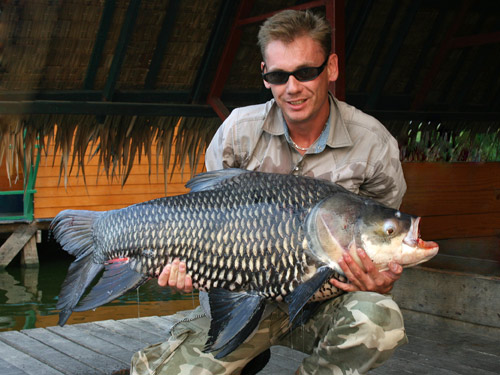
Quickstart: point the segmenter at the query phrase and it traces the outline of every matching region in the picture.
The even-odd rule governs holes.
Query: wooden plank
[[[500,328],[500,320],[498,316],[500,309],[500,300],[497,295],[500,281],[498,278],[432,269],[421,267],[404,269],[402,276],[394,286],[392,293],[393,297],[401,308],[427,313],[480,325]]]
[[[438,254],[436,257],[425,263],[425,267],[433,268],[442,270],[446,270],[462,272],[476,274],[486,276],[500,276],[500,261],[486,260],[467,257],[453,256],[442,254]]]
[[[61,375],[65,374],[39,361],[22,351],[18,350],[4,342],[0,341],[0,348],[1,358],[4,363],[6,362],[9,364],[8,369],[17,368],[21,370],[23,374],[34,375],[38,375],[42,374],[47,375]],[[17,375],[17,371],[13,373]]]
[[[163,179],[153,176],[149,176],[145,174],[135,175],[137,174],[130,174],[126,183],[122,188],[122,180],[109,180],[104,176],[99,176],[99,180],[91,176],[86,177],[87,184],[86,186],[83,177],[72,177],[68,178],[67,186],[64,185],[64,177],[60,178],[56,176],[54,177],[43,177],[37,178],[36,188],[38,193],[43,191],[42,188],[57,188],[64,192],[81,187],[86,187],[90,188],[94,186],[108,186],[114,189],[127,190],[128,186],[150,184],[155,185],[164,186]],[[185,183],[189,180],[190,176],[187,172],[180,182],[172,182],[167,180],[167,191],[169,186],[175,186],[184,187]]]
[[[91,197],[97,195],[120,195],[124,193],[133,194],[140,194],[144,193],[157,194],[165,194],[165,190],[163,181],[158,181],[150,182],[147,178],[143,178],[138,184],[134,184],[128,183],[124,186],[118,185],[97,185],[90,183],[86,186],[82,184],[76,185],[69,184],[66,188],[62,185],[58,186],[48,184],[42,187],[38,186],[37,193],[38,198],[47,198],[56,193],[64,195],[73,195],[85,197]],[[183,184],[176,184],[168,186],[176,189],[186,189]],[[172,189],[168,188],[167,193]],[[44,181],[40,181],[42,186]]]
[[[25,375],[28,374],[17,367],[16,367],[10,363],[5,361],[1,358],[0,359],[0,367],[2,375]],[[3,350],[2,353],[3,355]]]
[[[164,337],[160,335],[150,333],[141,331],[141,330],[123,323],[121,321],[117,321],[107,320],[109,321],[96,322],[96,324],[100,325],[124,336],[133,338],[143,342],[151,344],[159,342],[164,341]]]
[[[411,343],[411,347],[403,347],[399,350],[415,359],[411,361],[414,365],[419,364],[418,358],[425,357],[425,365],[441,370],[443,374],[450,369],[453,373],[466,375],[480,373],[486,375],[493,375],[498,374],[499,364],[499,357],[490,356],[485,354],[475,353],[465,357],[462,346],[464,343],[457,340],[452,341],[447,341],[445,345],[441,340],[437,342],[428,338],[424,338],[410,335]]]
[[[457,372],[439,367],[431,366],[427,364],[427,357],[420,355],[420,354],[405,350],[404,347],[398,349],[393,357],[388,360],[380,369],[384,370],[380,373],[385,374],[386,367],[393,368],[393,374],[397,374],[401,369],[405,369],[409,374],[442,375],[458,375]]]
[[[148,332],[153,334],[158,335],[164,339],[169,335],[169,331],[161,329],[155,324],[143,319],[129,318],[131,319],[124,319],[120,320],[120,322],[136,328],[144,332]]]
[[[147,176],[152,179],[163,180],[164,174],[163,163],[159,163],[157,167],[155,160],[153,160],[150,167],[144,160],[139,164],[134,164],[131,170],[131,175],[138,175]],[[85,175],[88,181],[95,182],[96,180],[109,182],[102,165],[98,166],[96,162],[92,163],[90,160],[85,166]],[[171,166],[167,174],[167,181],[177,183],[188,180],[190,173],[190,169],[187,164],[183,174],[177,167],[173,171]],[[40,163],[39,171],[36,178],[46,178],[50,177],[55,178],[59,178],[60,171],[59,166],[44,166]],[[74,166],[70,178],[83,180],[82,170],[77,174],[78,170],[77,166]],[[122,179],[115,175],[111,181],[118,183],[120,183]],[[203,159],[197,166],[196,170],[202,169],[204,165]]]
[[[73,362],[77,362],[77,365],[86,367],[83,371],[83,373],[110,373],[122,369],[123,365],[120,361],[89,349],[83,347],[63,337],[44,329],[32,329],[23,331],[24,334],[34,339],[44,343],[44,345],[52,349],[51,352],[56,354],[59,350],[71,358]],[[54,357],[51,353],[50,357],[47,352],[44,357],[48,358],[55,363]],[[56,362],[66,364],[65,368],[70,367],[68,364],[61,359]],[[35,353],[30,353],[31,355],[35,355]],[[74,372],[78,373],[81,371],[76,371]]]
[[[100,325],[93,323],[84,323],[75,325],[78,329],[87,332],[92,335],[119,347],[123,348],[127,353],[134,353],[147,345],[145,342],[138,339],[127,336],[124,336],[112,330]]]
[[[414,191],[457,191],[498,189],[500,186],[500,162],[478,163],[403,163],[403,169],[409,192]]]
[[[415,215],[421,216],[444,215],[448,215],[477,213],[500,212],[500,201],[499,196],[500,190],[496,191],[493,189],[484,190],[464,191],[449,190],[409,191],[405,194],[401,207],[401,211]]]
[[[67,339],[83,347],[115,359],[125,365],[129,365],[131,357],[133,353],[102,339],[92,335],[87,331],[79,329],[78,325],[69,325],[64,327],[56,326],[47,328],[47,330]]]
[[[161,196],[150,194],[144,194],[138,197],[139,196],[124,194],[117,196],[94,196],[85,198],[89,200],[88,205],[84,205],[82,201],[82,197],[76,196],[61,196],[57,197],[57,206],[50,200],[39,201],[37,207],[41,209],[53,207],[72,207],[70,208],[78,207],[112,205],[129,205],[154,199],[161,197]]]
[[[491,327],[482,327],[489,330],[490,336],[486,335],[481,332],[476,325],[469,324],[467,325],[458,325],[456,322],[441,318],[431,317],[425,325],[421,320],[414,320],[416,319],[408,316],[408,312],[404,310],[405,326],[408,334],[412,337],[417,337],[431,340],[436,344],[445,348],[451,348],[455,347],[455,352],[468,352],[474,357],[476,353],[489,359],[500,358],[500,329]]]
[[[37,229],[36,225],[23,225],[18,227],[4,243],[0,248],[0,268],[6,267],[31,238]]]
[[[463,238],[455,239],[440,240],[439,243],[440,250],[439,251],[440,254],[451,255],[496,261],[500,261],[500,236],[491,236],[489,237]]]
[[[0,339],[14,348],[23,353],[23,355],[18,355],[15,362],[11,362],[15,365],[18,366],[30,374],[50,373],[59,374],[61,373],[68,374],[68,368],[75,372],[86,373],[96,373],[95,369],[92,368],[59,351],[52,348],[37,340],[17,331],[11,331],[7,332],[3,332]],[[2,358],[6,359],[3,355],[4,351],[2,349]],[[25,362],[28,367],[27,369],[24,368]]]
[[[421,223],[421,234],[423,239],[428,240],[433,240],[457,238],[478,237],[492,237],[500,235],[500,212],[488,213],[464,215],[434,216],[423,217]]]

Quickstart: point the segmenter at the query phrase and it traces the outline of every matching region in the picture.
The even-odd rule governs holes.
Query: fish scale
[[[285,301],[292,322],[308,301],[331,298],[342,292],[327,282],[332,277],[345,281],[340,275],[341,270],[337,262],[345,251],[354,256],[357,247],[362,247],[379,268],[387,267],[389,260],[398,259],[412,266],[430,258],[437,252],[437,244],[418,239],[419,219],[358,196],[330,182],[311,178],[231,169],[204,173],[188,182],[190,193],[173,197],[162,198],[117,210],[102,212],[67,210],[58,214],[51,225],[55,238],[65,250],[78,258],[71,265],[62,287],[57,307],[61,310],[58,324],[64,325],[72,312],[91,309],[106,303],[139,286],[151,277],[156,277],[167,264],[178,258],[184,262],[196,288],[208,291],[211,316],[211,324],[206,351],[216,351],[219,358],[231,352],[255,329],[264,311],[265,300]],[[103,274],[87,295],[80,301],[86,289],[104,269]]]

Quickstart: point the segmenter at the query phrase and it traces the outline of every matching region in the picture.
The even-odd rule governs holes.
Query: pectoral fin
[[[316,292],[327,280],[331,278],[334,273],[334,269],[324,266],[319,268],[311,279],[300,285],[289,295],[285,298],[285,302],[287,302],[289,311],[290,325],[292,323],[297,315]]]
[[[235,350],[254,330],[258,325],[265,307],[264,298],[256,294],[231,292],[224,289],[217,288],[211,290],[208,294],[212,319],[208,337],[204,350],[204,352],[210,352],[222,349],[215,357],[218,359],[223,357]]]

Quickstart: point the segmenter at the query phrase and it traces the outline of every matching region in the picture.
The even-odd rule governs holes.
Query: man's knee
[[[299,370],[299,374],[321,374],[325,373],[344,374],[365,374],[372,368],[377,367],[389,358],[397,347],[407,342],[401,311],[394,301],[388,296],[367,292],[355,292],[344,295],[335,303],[327,304],[322,311],[323,317],[331,316],[332,322],[326,334],[318,344],[311,355],[304,360]]]
[[[369,292],[354,292],[348,297],[343,306],[344,324],[348,324],[352,333],[350,336],[351,340],[360,341],[369,349],[376,349],[379,351],[391,351],[400,345],[406,342],[406,338],[403,319],[401,312],[398,306],[390,296]]]

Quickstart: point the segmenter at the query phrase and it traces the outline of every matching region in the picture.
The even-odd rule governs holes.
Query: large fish
[[[291,323],[308,301],[334,297],[341,293],[327,282],[332,277],[342,278],[342,270],[336,262],[346,250],[356,258],[356,248],[363,248],[380,270],[386,269],[391,260],[406,266],[412,266],[430,259],[438,252],[437,243],[420,240],[418,227],[420,219],[354,194],[331,182],[305,177],[230,169],[200,174],[186,184],[192,190],[188,194],[158,199],[107,212],[65,210],[57,215],[52,224],[54,236],[64,249],[77,258],[70,266],[60,294],[57,308],[61,310],[59,324],[64,325],[72,312],[92,309],[109,302],[159,274],[165,265],[176,258],[186,262],[194,287],[208,292],[212,320],[205,351],[217,351],[218,359],[230,353],[244,341],[257,326],[263,312],[266,300],[284,301],[288,306]],[[83,300],[78,304],[87,287],[103,269],[103,275]]]

